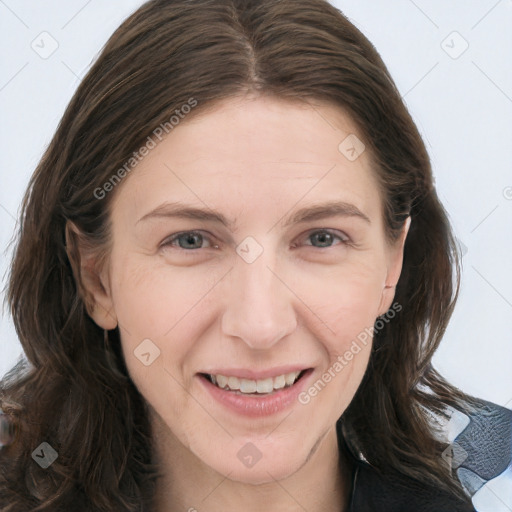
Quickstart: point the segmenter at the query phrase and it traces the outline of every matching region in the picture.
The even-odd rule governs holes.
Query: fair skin
[[[349,117],[335,106],[255,97],[227,99],[211,110],[181,123],[143,159],[117,189],[111,212],[113,243],[107,263],[95,273],[93,256],[82,251],[82,280],[94,304],[89,315],[104,329],[120,328],[123,352],[130,376],[148,404],[155,443],[155,458],[164,472],[155,496],[155,510],[260,511],[270,509],[274,512],[344,510],[350,487],[350,468],[339,460],[335,424],[354,396],[368,364],[371,342],[364,346],[323,389],[306,403],[293,399],[286,407],[250,416],[216,399],[203,375],[219,369],[226,373],[284,371],[285,366],[309,370],[289,389],[309,389],[349,349],[353,340],[391,307],[401,267],[408,222],[396,244],[385,238],[381,199],[367,150],[351,162],[337,147],[350,134],[359,134]],[[142,218],[162,204],[174,202],[221,213],[229,222],[160,215]],[[298,223],[292,218],[299,210],[332,201],[350,204],[350,209]],[[147,366],[133,353],[145,338],[160,350],[160,356]],[[245,462],[244,453],[261,457],[255,464]],[[180,239],[170,240],[173,234],[192,231]],[[248,263],[243,254],[258,256]],[[261,398],[252,394],[243,403]]]

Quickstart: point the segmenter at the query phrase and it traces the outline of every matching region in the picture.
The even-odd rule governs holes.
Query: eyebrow
[[[371,224],[369,217],[353,204],[341,201],[333,201],[329,202],[305,207],[299,210],[284,222],[283,226],[286,227],[293,224],[303,223],[335,216],[348,217],[355,217],[364,220],[366,223]]]
[[[162,204],[139,219],[135,224],[154,218],[181,218],[218,223],[233,231],[236,225],[236,221],[230,221],[222,214],[211,209],[207,208],[203,209],[178,202],[172,203],[167,202]],[[294,224],[304,223],[335,216],[360,218],[370,225],[371,223],[369,217],[353,204],[341,201],[333,201],[325,203],[308,206],[296,211],[292,216],[288,216],[283,223],[283,227],[287,227]]]
[[[151,218],[166,218],[171,217],[214,222],[219,223],[229,228],[234,227],[234,223],[228,221],[226,217],[220,213],[208,208],[202,209],[203,208],[194,207],[178,202],[173,203],[165,202],[139,219],[136,224]]]

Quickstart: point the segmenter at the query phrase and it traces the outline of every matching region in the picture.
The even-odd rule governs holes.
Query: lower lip
[[[271,394],[259,396],[251,395],[246,396],[230,391],[224,390],[213,384],[205,377],[200,374],[199,379],[213,397],[224,406],[238,414],[250,417],[260,417],[269,416],[285,410],[298,400],[298,396],[304,388],[308,379],[314,370],[310,369],[305,371],[299,380],[291,386],[274,392]]]

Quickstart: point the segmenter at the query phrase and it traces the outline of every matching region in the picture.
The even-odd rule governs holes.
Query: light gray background
[[[456,234],[465,249],[461,296],[449,329],[435,359],[435,366],[455,384],[469,393],[512,408],[512,273],[511,268],[512,228],[512,0],[391,0],[339,0],[332,3],[342,10],[376,46],[390,70],[425,140],[432,159],[438,192],[450,215]],[[109,36],[124,18],[142,3],[138,0],[49,0],[42,2],[23,0],[0,0],[0,37],[1,41],[0,98],[1,129],[0,144],[0,244],[3,250],[0,265],[4,285],[11,252],[6,248],[13,234],[21,198],[30,176],[55,130],[61,116],[80,80]],[[5,308],[0,322],[0,376],[12,366],[22,352],[8,313]],[[52,50],[53,39],[59,46],[51,55],[44,55]]]

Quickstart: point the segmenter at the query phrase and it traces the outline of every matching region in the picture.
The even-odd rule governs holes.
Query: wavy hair
[[[26,359],[14,367],[0,383],[0,407],[15,429],[15,441],[0,451],[0,508],[4,512],[65,510],[148,511],[158,471],[151,458],[151,432],[145,402],[127,374],[117,328],[105,334],[88,315],[91,305],[79,278],[78,238],[67,229],[72,222],[79,229],[81,241],[105,258],[111,245],[109,209],[119,187],[99,199],[97,189],[103,187],[155,130],[193,97],[198,104],[187,118],[204,113],[219,100],[251,93],[287,100],[323,100],[346,111],[357,125],[373,160],[373,170],[383,193],[386,235],[395,240],[408,214],[413,221],[405,244],[403,268],[394,299],[404,307],[398,315],[375,333],[369,365],[357,393],[341,420],[367,461],[379,471],[392,475],[404,475],[462,495],[462,491],[440,454],[446,446],[436,439],[424,409],[440,412],[446,404],[461,409],[469,398],[444,380],[431,366],[432,357],[442,338],[457,297],[460,276],[458,256],[448,219],[434,188],[429,157],[419,133],[383,61],[371,43],[344,15],[324,0],[151,0],[138,9],[115,31],[74,94],[51,141],[35,171],[24,196],[6,297]],[[30,454],[44,441],[57,450],[58,459],[46,470],[34,463]]]

